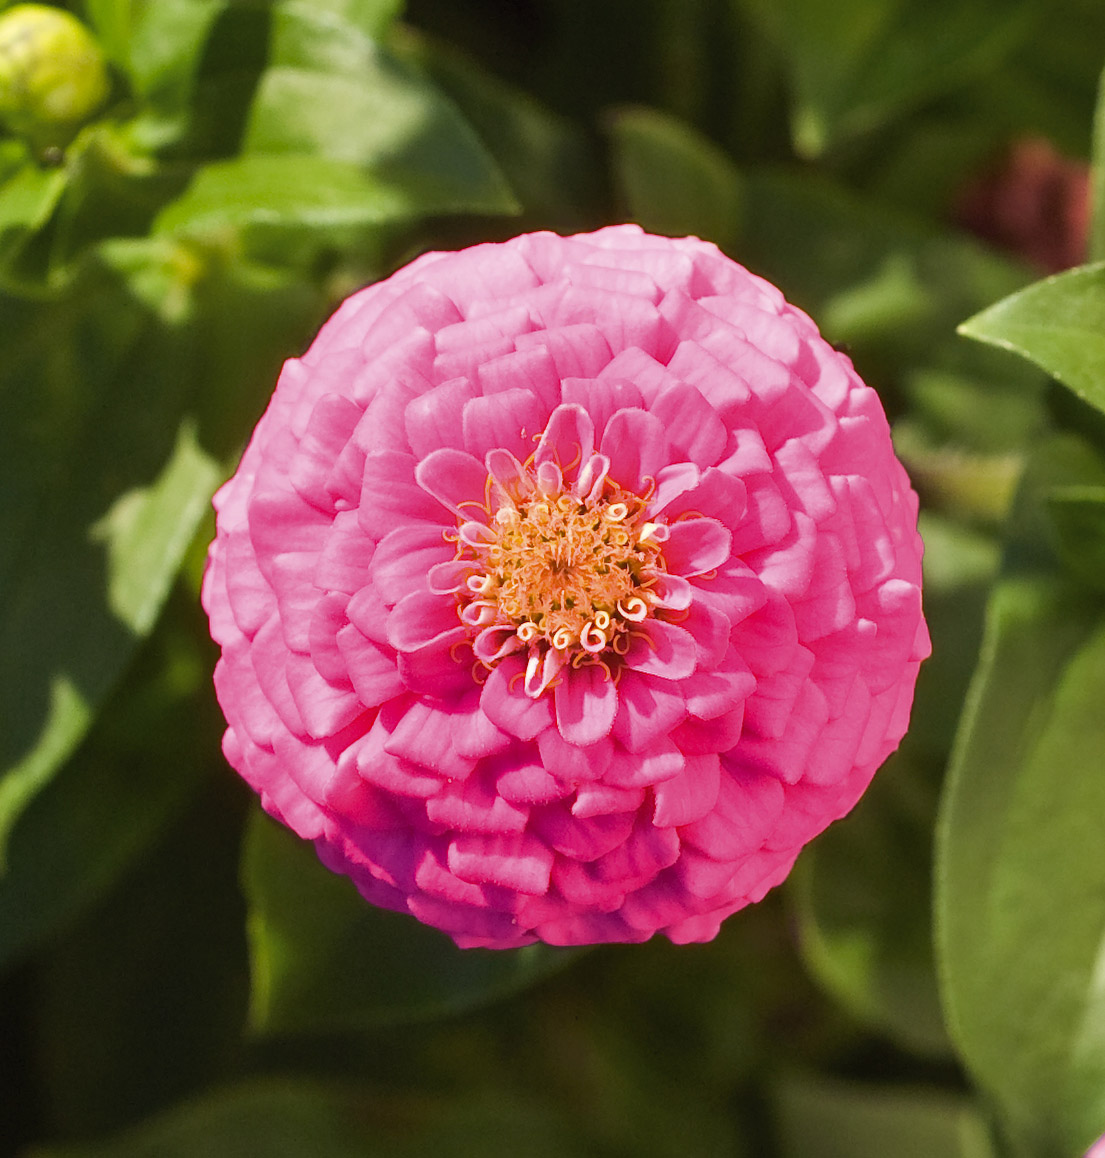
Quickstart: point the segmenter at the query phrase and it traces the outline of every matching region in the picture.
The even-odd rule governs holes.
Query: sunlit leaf
[[[998,302],[960,325],[961,334],[1022,355],[1064,383],[1081,398],[1100,410],[1105,410],[1105,264],[1095,264],[1061,273],[1036,283]]]
[[[1101,755],[1105,748],[1105,715],[1101,710],[1101,690],[1105,683],[1105,623],[1099,603],[1059,579],[1027,576],[1003,579],[992,597],[982,658],[973,683],[945,798],[938,850],[938,929],[945,1002],[954,1039],[976,1080],[999,1106],[1010,1133],[1032,1154],[1080,1154],[1098,1134],[1105,1119],[1105,992],[1100,981],[1105,947],[1105,847],[1100,838],[1100,817],[1105,814],[1105,780],[1101,775]]]

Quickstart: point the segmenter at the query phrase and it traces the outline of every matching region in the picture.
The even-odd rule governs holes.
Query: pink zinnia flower
[[[223,749],[271,814],[314,843],[325,864],[350,876],[367,899],[448,931],[461,947],[644,940],[661,931],[677,943],[713,938],[721,920],[783,880],[803,844],[851,807],[905,731],[919,663],[929,649],[920,603],[921,552],[914,495],[896,458],[878,398],[779,291],[697,239],[670,240],[626,225],[568,239],[542,233],[453,253],[431,253],[345,301],[303,358],[289,361],[234,477],[221,489],[203,599],[223,654],[214,677],[228,725]]]

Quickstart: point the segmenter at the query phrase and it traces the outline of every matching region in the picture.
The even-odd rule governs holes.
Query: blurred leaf
[[[29,235],[39,230],[47,223],[66,187],[68,178],[65,170],[60,168],[43,169],[27,156],[24,150],[15,146],[15,142],[0,142],[0,266],[7,264],[13,254]]]
[[[1091,179],[1090,205],[1091,213],[1088,260],[1092,262],[1105,261],[1105,71],[1099,79],[1092,134]]]
[[[613,113],[609,122],[616,185],[630,217],[649,231],[677,237],[693,234],[714,242],[733,253],[741,223],[742,189],[740,175],[723,150],[674,117],[647,108],[622,108]]]
[[[1058,579],[1040,575],[1007,578],[997,586],[991,601],[981,662],[971,689],[945,795],[938,845],[938,945],[949,1025],[968,1068],[1002,1112],[1011,1134],[1032,1154],[1078,1154],[1099,1134],[1105,1115],[1105,992],[1100,981],[1105,933],[1105,848],[1100,837],[1100,817],[1105,814],[1105,780],[1100,776],[1105,729],[1100,699],[1105,682],[1105,626],[1100,605]]]
[[[1055,488],[1047,496],[1046,500],[1055,536],[1057,552],[1072,574],[1088,586],[1100,591],[1105,589],[1105,486],[1068,486]]]
[[[1105,263],[1077,268],[1049,277],[1005,298],[962,324],[959,333],[1024,356],[1055,377],[1086,402],[1105,412]]]
[[[248,993],[243,903],[235,886],[244,794],[228,775],[208,779],[205,789],[106,897],[40,960],[35,987],[36,1068],[48,1116],[48,1137],[93,1137],[121,1128],[224,1076],[238,1058]],[[174,758],[166,758],[162,771],[168,776],[174,773]],[[147,760],[158,751],[157,738],[144,751]],[[207,728],[203,734],[211,747],[217,731]]]
[[[796,149],[804,157],[816,157],[848,137],[876,128],[903,109],[956,88],[1004,55],[1025,31],[1030,7],[1025,1],[1011,5],[1005,0],[932,0],[924,5],[905,0],[852,0],[829,7],[816,0],[744,0],[773,36],[790,68],[796,98],[791,127]]]
[[[216,728],[209,705],[207,657],[199,654],[187,632],[197,612],[189,605],[186,626],[179,615],[157,632],[117,691],[83,747],[62,773],[31,802],[12,831],[5,874],[0,877],[0,970],[69,923],[90,904],[99,899],[193,792],[217,755]]]
[[[567,1127],[559,1114],[548,1106],[504,1093],[467,1095],[464,1099],[422,1096],[389,1097],[353,1085],[277,1078],[261,1079],[215,1090],[201,1099],[181,1106],[109,1142],[34,1149],[27,1158],[211,1158],[363,1158],[420,1158],[431,1154],[441,1158],[510,1158],[521,1153],[536,1158],[556,1158],[584,1152],[585,1140]]]
[[[151,103],[165,115],[183,114],[190,100],[203,49],[212,27],[233,0],[85,0],[84,6],[106,54],[128,77],[136,95]]]
[[[512,951],[458,950],[444,934],[420,924],[412,917],[378,909],[364,901],[349,880],[331,873],[319,863],[312,846],[257,812],[248,828],[243,865],[243,884],[250,910],[248,926],[253,977],[252,1026],[265,1033],[353,1031],[375,1026],[449,1015],[523,988],[572,960],[578,953],[535,945]]]
[[[820,1078],[792,1078],[779,1085],[774,1102],[781,1144],[780,1158],[922,1158],[997,1158],[984,1119],[975,1104],[960,1095],[925,1089],[914,1090],[843,1082]]]
[[[275,155],[247,155],[203,167],[185,193],[162,212],[155,223],[155,233],[207,235],[251,228],[290,227],[301,230],[361,227],[414,217],[453,208],[452,190],[442,189],[436,197],[428,182],[408,191],[397,182],[373,176],[358,166],[305,154]]]
[[[554,228],[564,232],[591,226],[604,192],[596,148],[576,124],[549,111],[524,90],[506,84],[445,44],[424,41],[404,27],[401,35],[393,35],[388,43],[404,59],[415,63],[450,97],[476,131],[508,181],[532,227]]]
[[[922,767],[900,755],[884,765],[852,814],[830,827],[801,857],[790,880],[797,903],[800,943],[806,963],[820,983],[859,1020],[914,1052],[939,1057],[950,1049],[941,1013],[932,951],[928,901],[931,894],[931,829],[936,797],[935,785]]]
[[[6,497],[0,523],[4,552],[0,568],[0,653],[10,658],[0,673],[0,709],[6,725],[0,732],[0,850],[19,812],[74,747],[162,602],[200,516],[218,471],[186,432],[175,432],[173,391],[159,389],[148,365],[136,380],[127,372],[142,325],[125,299],[87,284],[84,292],[42,307],[0,301],[0,314],[17,335],[0,370],[0,392],[7,418],[0,426],[0,492]],[[135,380],[144,388],[138,407],[131,390]],[[126,494],[126,512],[114,505]]]
[[[426,80],[355,26],[331,11],[319,12],[297,0],[278,0],[274,8],[274,25],[269,66],[260,80],[246,129],[244,151],[255,154],[312,154],[328,161],[363,167],[379,178],[392,180],[425,201],[418,204],[424,214],[449,212],[514,213],[519,208],[504,179],[480,141],[449,100]]]

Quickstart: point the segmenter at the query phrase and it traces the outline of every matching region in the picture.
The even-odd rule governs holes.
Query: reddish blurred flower
[[[301,360],[290,360],[236,474],[217,495],[218,527],[203,591],[214,637],[223,647],[215,682],[228,723],[223,750],[273,815],[316,844],[325,864],[350,876],[369,900],[447,930],[461,946],[644,940],[659,930],[677,942],[711,939],[723,918],[783,880],[802,845],[851,806],[905,731],[919,662],[929,649],[921,608],[916,499],[895,456],[878,398],[780,292],[698,240],[668,240],[627,225],[565,240],[547,233],[425,257],[346,301]]]
[[[1006,155],[986,173],[968,184],[956,208],[956,221],[981,238],[1026,259],[1044,272],[1057,272],[1085,261],[1090,218],[1090,177],[1088,164],[1062,157],[1045,138],[1025,138],[1013,144]]]

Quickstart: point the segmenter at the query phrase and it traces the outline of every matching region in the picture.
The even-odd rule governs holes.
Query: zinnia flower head
[[[654,237],[627,225],[569,238],[539,233],[455,253],[431,253],[346,300],[302,358],[289,361],[235,475],[221,490],[203,597],[222,656],[214,678],[228,723],[223,750],[272,815],[315,844],[324,864],[351,877],[366,899],[446,930],[462,947],[643,940],[660,931],[678,943],[713,938],[722,919],[782,881],[803,844],[851,807],[906,729],[918,666],[929,649],[921,608],[917,506],[876,396],[780,292],[700,240]]]

